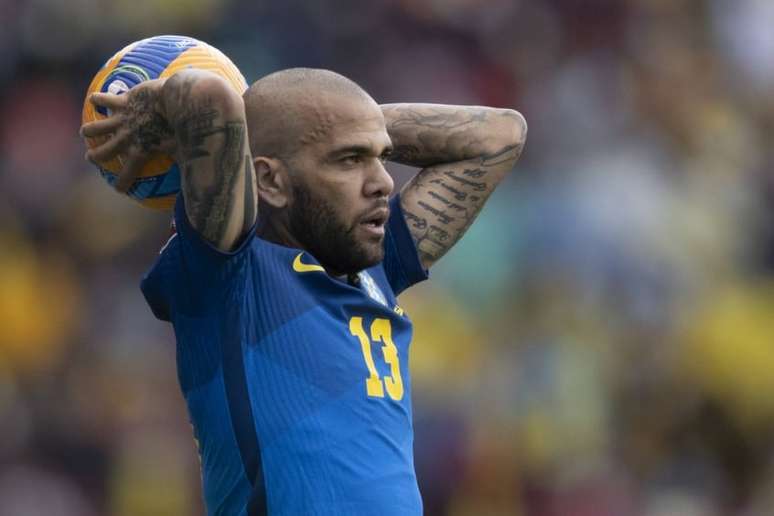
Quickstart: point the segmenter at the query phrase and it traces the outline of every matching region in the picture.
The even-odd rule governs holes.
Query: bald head
[[[344,100],[373,102],[370,96],[358,85],[350,79],[329,70],[305,68],[294,68],[273,73],[254,82],[244,94],[245,106],[251,152],[254,157],[262,156],[284,158],[291,156],[299,146],[320,140],[333,123],[334,114],[331,109],[334,100],[339,101]]]

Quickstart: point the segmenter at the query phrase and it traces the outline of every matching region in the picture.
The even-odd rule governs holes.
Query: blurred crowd
[[[203,515],[195,447],[177,384],[174,338],[168,326],[154,319],[139,293],[138,282],[165,240],[170,215],[148,210],[111,191],[83,159],[84,147],[77,134],[83,95],[92,76],[106,59],[129,42],[155,34],[187,34],[214,44],[232,58],[250,82],[269,72],[292,66],[328,67],[355,79],[380,102],[418,101],[514,107],[524,114],[531,128],[524,156],[459,246],[433,268],[431,280],[404,294],[401,302],[416,324],[412,355],[416,464],[427,515],[600,516],[766,516],[774,505],[774,96],[774,3],[768,0],[293,0],[28,0],[0,0],[0,421],[0,514],[10,516]],[[395,167],[397,185],[414,171]]]

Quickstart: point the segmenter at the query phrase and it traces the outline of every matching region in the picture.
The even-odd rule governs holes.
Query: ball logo
[[[147,70],[140,66],[129,64],[121,64],[115,68],[111,74],[111,77],[121,74],[131,82],[137,83],[145,81],[151,78]]]
[[[370,298],[384,306],[388,306],[386,298],[380,288],[369,274],[365,270],[358,273],[359,280]]]
[[[177,48],[184,48],[192,46],[194,46],[198,43],[195,40],[186,38],[184,38],[180,40],[173,43]]]
[[[109,93],[119,95],[117,94],[122,94],[128,91],[129,89],[128,85],[123,81],[119,79],[115,79],[108,85],[107,92]]]

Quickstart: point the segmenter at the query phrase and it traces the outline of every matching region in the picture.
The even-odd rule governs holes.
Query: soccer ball
[[[96,108],[87,98],[94,92],[124,93],[141,82],[152,79],[168,77],[185,68],[192,68],[210,70],[225,78],[241,96],[248,86],[242,74],[229,58],[215,48],[203,42],[189,37],[169,35],[163,35],[140,40],[125,47],[108,60],[95,76],[88,89],[82,112],[82,122],[85,123],[105,118],[110,115],[103,107]],[[180,189],[180,173],[177,165],[170,156],[162,155],[151,157],[126,193],[146,207],[162,210],[170,210]],[[98,165],[100,174],[111,186],[115,184],[122,166],[122,155]],[[94,148],[105,140],[97,138],[86,138],[87,147]]]

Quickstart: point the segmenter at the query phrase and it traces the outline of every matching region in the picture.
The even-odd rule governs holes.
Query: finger
[[[129,144],[129,131],[125,129],[121,129],[116,134],[100,145],[89,150],[86,155],[86,158],[91,161],[101,162],[106,161],[114,157],[124,149]]]
[[[84,156],[84,159],[88,162],[98,167],[101,167],[101,165],[92,159],[92,158],[89,151],[87,151]]]
[[[81,126],[80,133],[81,137],[94,137],[109,134],[116,131],[123,121],[122,117],[112,116],[111,117],[87,123]]]
[[[139,153],[130,153],[124,163],[122,171],[116,182],[115,187],[120,193],[125,193],[130,189],[141,170],[144,164],[148,160],[146,155]]]
[[[96,92],[91,94],[89,99],[94,106],[104,107],[110,109],[122,109],[127,103],[127,95],[119,95],[108,93]]]

